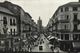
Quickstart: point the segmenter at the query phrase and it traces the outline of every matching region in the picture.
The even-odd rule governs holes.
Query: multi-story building
[[[0,28],[1,30],[0,31],[1,31],[1,34],[3,34],[3,30],[6,30],[7,32],[6,33],[10,34],[9,38],[6,40],[11,39],[11,42],[12,44],[10,44],[10,45],[8,44],[9,46],[11,45],[12,47],[10,47],[10,48],[12,48],[13,50],[19,50],[22,49],[25,46],[25,44],[23,44],[24,43],[24,39],[26,39],[26,43],[29,42],[32,42],[28,40],[34,40],[34,37],[32,35],[34,35],[32,33],[37,32],[37,26],[36,23],[33,21],[32,17],[27,13],[19,6],[7,1],[5,1],[6,2],[0,3],[0,6],[1,6],[1,13],[4,13],[4,14],[1,14],[1,18],[0,19],[2,20],[0,21],[1,25],[0,25],[1,27]],[[4,20],[7,20],[4,23],[7,23],[5,25],[2,24],[3,23],[3,18],[4,18]],[[30,45],[31,43],[30,44],[26,44],[26,45]],[[5,27],[8,27],[5,29]],[[4,29],[2,27],[4,27]],[[11,38],[10,37],[11,36]],[[24,37],[26,37],[24,38]],[[2,42],[3,43],[3,41]],[[5,32],[5,31],[4,32]],[[33,38],[32,37],[33,37]],[[29,39],[28,39],[29,38]],[[9,47],[8,48],[9,48]],[[27,48],[27,47],[26,48]]]
[[[61,41],[61,49],[65,50],[69,50],[73,49],[71,50],[77,49],[77,51],[79,47],[80,49],[80,2],[72,2],[65,4],[59,7],[54,14],[51,19],[52,19],[53,23],[52,22],[52,26],[48,26],[52,28],[53,32],[53,34],[59,38],[60,40],[61,38],[60,43]],[[50,29],[49,27],[48,29]]]
[[[48,23],[46,27],[46,28],[47,33],[46,31],[47,35],[53,35],[53,29],[54,31],[53,26],[53,18],[51,18]]]
[[[35,40],[34,36],[37,35],[37,26],[33,19],[32,18],[29,14],[30,13],[25,13],[25,19],[21,22],[23,23],[22,26],[23,26],[22,29],[23,27],[22,34],[22,38],[24,43],[23,48],[23,50],[25,46],[26,47],[25,50],[29,50],[34,44],[34,40]]]
[[[18,34],[17,23],[17,18],[16,20],[17,17],[9,10],[8,9],[1,6],[0,7],[0,49],[4,49],[2,50],[10,48],[9,49],[13,48],[12,47],[11,43],[12,45],[12,36],[16,36]]]

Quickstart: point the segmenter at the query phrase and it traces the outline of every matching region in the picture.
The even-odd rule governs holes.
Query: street
[[[40,0],[31,1],[33,0],[20,1],[20,4],[12,1],[12,0],[5,0],[2,2],[1,0],[0,5],[0,52],[5,52],[9,53],[14,52],[20,53],[35,52],[45,52],[50,53],[48,52],[55,53],[80,53],[80,0],[76,2],[72,1],[74,2],[70,2],[67,0],[65,0],[63,5],[59,6],[59,2],[63,3],[61,2],[63,1],[57,0],[51,0],[53,1],[47,0],[48,1],[44,0],[44,1],[42,0],[38,1]],[[56,9],[56,11],[52,10],[55,9]],[[50,14],[50,13],[54,13],[55,14]],[[49,20],[45,19],[48,18],[49,18]],[[24,3],[27,2],[29,3]],[[51,17],[48,16],[50,15]],[[17,0],[14,0],[15,1]],[[57,2],[54,2],[55,1]],[[30,6],[31,5],[33,6]],[[50,11],[52,12],[49,12]],[[30,13],[32,14],[29,14]]]
[[[61,51],[57,46],[54,50],[53,48],[53,51],[51,49],[49,45],[50,45],[49,42],[49,41],[45,36],[44,34],[41,34],[39,40],[40,40],[42,39],[44,42],[40,44],[36,45],[38,46],[33,47],[31,51],[33,52],[56,52],[65,53],[67,52]],[[39,49],[39,46],[42,46],[42,50]],[[39,42],[41,41],[38,41],[38,43]]]

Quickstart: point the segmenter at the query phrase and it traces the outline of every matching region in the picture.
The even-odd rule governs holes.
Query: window
[[[31,31],[32,27],[29,26],[29,31]]]
[[[1,41],[1,44],[4,44],[4,41]]]
[[[42,41],[40,41],[40,44],[42,44]]]
[[[68,28],[67,24],[63,25],[65,26],[65,30],[69,29]]]
[[[12,25],[12,19],[10,19],[10,25]]]
[[[64,27],[65,30],[68,30],[69,28],[69,24],[65,24]]]
[[[43,42],[44,44],[44,41]]]
[[[73,40],[78,40],[78,34],[74,34],[73,36]]]
[[[39,46],[39,50],[43,50],[43,46]]]
[[[77,24],[74,24],[74,31],[77,31]]]
[[[15,39],[15,42],[19,42],[19,39]]]
[[[57,37],[59,37],[59,34],[57,34]]]
[[[28,30],[29,32],[30,27],[28,24],[26,27],[27,32]]]
[[[12,29],[10,29],[11,34],[12,36]]]
[[[13,19],[13,24],[15,27],[16,24],[15,19]]]
[[[7,18],[5,17],[3,17],[3,24],[6,25],[7,23]]]
[[[69,40],[69,34],[65,34],[65,40]]]
[[[67,7],[65,7],[65,11],[69,11],[69,8]]]
[[[15,34],[15,28],[14,30],[14,36]]]
[[[80,33],[79,35],[79,41],[80,39]]]
[[[3,40],[0,41],[0,46],[5,46],[5,41]]]
[[[77,15],[78,17],[77,13],[75,13],[73,14],[74,18],[74,21],[78,20],[77,19]]]
[[[43,39],[40,40],[43,41]]]
[[[61,34],[61,39],[63,39],[63,34]]]
[[[61,8],[61,12],[63,12],[63,8]]]
[[[69,15],[66,15],[66,19],[68,20],[69,19]]]
[[[66,29],[66,25],[64,25],[64,29]]]
[[[79,9],[77,7],[73,7],[73,11],[77,11]]]

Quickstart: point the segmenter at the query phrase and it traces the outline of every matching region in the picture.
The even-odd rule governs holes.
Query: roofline
[[[66,5],[72,2],[69,2],[69,3],[59,6],[52,17],[53,18],[60,8],[68,6]],[[79,3],[78,1],[77,3]],[[74,6],[74,5],[73,4],[73,6]]]
[[[0,13],[6,14],[14,17],[18,17],[17,16],[4,12],[0,11]]]
[[[24,13],[26,14],[31,18],[32,18],[30,14],[27,12]]]

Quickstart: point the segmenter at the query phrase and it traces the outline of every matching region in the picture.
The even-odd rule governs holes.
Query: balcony
[[[68,29],[60,29],[56,31],[64,33],[67,33],[71,31]]]
[[[63,20],[57,20],[58,24],[59,22],[64,23],[69,23],[70,20],[65,19]]]
[[[79,23],[80,25],[80,20],[76,19],[75,20],[74,18],[73,23],[78,25]]]
[[[0,34],[0,39],[2,39],[6,38],[6,35],[2,34]]]
[[[30,32],[30,30],[24,30],[21,32],[25,33],[26,32]]]
[[[71,20],[70,19],[64,18],[65,19],[59,18],[61,19],[56,19],[56,22],[59,23],[59,22],[63,23],[67,23]]]

